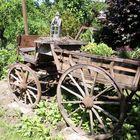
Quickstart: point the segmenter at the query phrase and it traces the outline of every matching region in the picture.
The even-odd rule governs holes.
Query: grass
[[[14,127],[15,126],[13,126],[9,124],[8,124],[1,119],[0,120],[0,140],[39,140],[39,138],[35,137],[25,137],[20,134],[17,132],[16,131]]]
[[[5,117],[5,112],[1,107],[0,109],[0,140],[39,140],[39,138],[35,137],[25,137],[20,134],[16,131],[16,127],[11,124],[10,124],[3,119],[4,115]]]

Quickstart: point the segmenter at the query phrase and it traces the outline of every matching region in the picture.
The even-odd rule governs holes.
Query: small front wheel
[[[23,103],[32,106],[30,107],[34,107],[40,100],[41,96],[41,87],[37,76],[35,72],[31,68],[26,65],[22,64],[14,64],[9,71],[8,76],[8,81],[9,87],[14,94],[15,94],[15,98],[17,101],[21,101]]]

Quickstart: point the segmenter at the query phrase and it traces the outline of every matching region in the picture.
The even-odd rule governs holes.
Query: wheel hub
[[[19,86],[20,90],[24,92],[25,91],[27,90],[27,83],[23,82],[21,82]]]
[[[84,97],[84,98],[82,102],[82,105],[86,108],[92,108],[94,103],[93,104],[93,100],[92,96],[88,96]]]

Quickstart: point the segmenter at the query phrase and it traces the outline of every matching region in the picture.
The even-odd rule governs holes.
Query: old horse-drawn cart
[[[35,36],[29,36],[23,35],[18,40],[18,50],[24,57],[24,64],[18,63],[14,64],[11,68],[8,75],[9,85],[17,99],[26,104],[30,105],[34,107],[40,100],[42,92],[43,92],[41,86],[43,83],[48,88],[54,84],[57,84],[57,98],[58,106],[63,117],[67,124],[71,126],[74,130],[83,134],[93,134],[94,139],[103,139],[111,137],[114,133],[118,131],[122,124],[124,119],[126,107],[126,102],[129,101],[139,88],[140,70],[140,61],[134,60],[117,58],[113,57],[105,57],[97,56],[81,52],[79,48],[85,44],[80,41],[75,40],[64,37],[64,38],[39,37]]]

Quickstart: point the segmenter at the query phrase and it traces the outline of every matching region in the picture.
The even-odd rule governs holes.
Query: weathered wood
[[[67,45],[69,45],[67,46],[72,45],[73,47],[79,45],[83,45],[87,44],[83,42],[77,40],[71,39],[67,37],[54,38],[50,37],[42,37],[38,38],[35,42],[35,43],[42,44],[50,44],[63,45],[63,46]]]
[[[27,48],[19,48],[20,51],[24,53],[28,52],[35,51],[35,47],[29,47]]]
[[[32,55],[24,54],[24,61],[32,64],[36,65],[36,60],[34,56]]]
[[[59,63],[58,58],[54,50],[55,45],[53,44],[51,44],[51,51],[54,58],[55,63],[58,70],[58,72],[61,68],[60,67],[60,61]]]
[[[118,83],[121,88],[124,88],[132,90],[136,90],[137,86],[138,86],[138,82],[140,78],[139,75],[140,75],[138,71],[139,66],[139,62],[134,60],[127,60],[119,58],[110,58],[104,59],[107,57],[103,57],[103,58],[99,56],[99,60],[97,55],[95,58],[94,60],[94,55],[85,54],[83,55],[82,53],[78,52],[74,52],[65,50],[61,51],[60,49],[55,49],[55,51],[59,60],[61,59],[60,64],[61,62],[61,69],[63,73],[67,68],[68,68],[74,64],[88,64],[97,66],[101,67],[110,73],[116,82]],[[101,79],[101,77],[97,79],[101,82],[105,82],[103,76]],[[102,60],[104,61],[99,61]],[[120,60],[122,61],[119,61]]]
[[[33,35],[23,35],[18,38],[21,38],[17,40],[19,41],[18,46],[20,48],[34,48],[35,46],[35,42],[34,42],[38,37],[39,39],[39,36]]]
[[[26,61],[28,61],[31,63],[35,64],[37,63],[43,65],[41,64],[47,63],[51,61],[55,63],[58,73],[62,73],[69,68],[74,65],[79,64],[87,64],[100,67],[107,71],[111,74],[114,79],[120,86],[122,88],[133,90],[136,90],[138,87],[140,76],[140,62],[139,60],[125,59],[114,57],[107,57],[99,56],[82,52],[79,51],[79,48],[84,44],[83,42],[68,38],[64,37],[60,38],[40,37],[36,36],[28,36],[24,35],[20,37],[18,44],[18,46],[21,52],[25,53],[24,57],[25,57]],[[36,55],[34,57],[29,55],[30,53],[27,52],[34,51]],[[98,77],[99,82],[105,82],[103,77]]]
[[[132,64],[138,66],[136,65],[140,65],[140,61],[138,60],[126,59],[114,57],[107,57],[99,56],[91,54],[85,53],[78,51],[71,51],[63,50],[59,49],[61,50],[56,49],[55,51],[57,52],[61,52],[73,55],[76,57],[76,55],[79,59],[79,56],[90,58],[100,60],[100,62],[104,62],[103,63],[107,61],[111,61],[123,63]]]
[[[136,86],[134,87],[138,86],[139,86],[140,78],[140,67],[138,67],[137,70],[134,80],[132,86]],[[138,88],[140,87],[136,87]]]
[[[21,53],[23,55],[24,59],[25,62],[30,63],[35,65],[36,64],[36,60],[37,60],[35,56],[36,45],[34,41],[40,36],[32,35],[21,35],[23,36],[18,36],[17,39],[17,47],[18,53]]]

